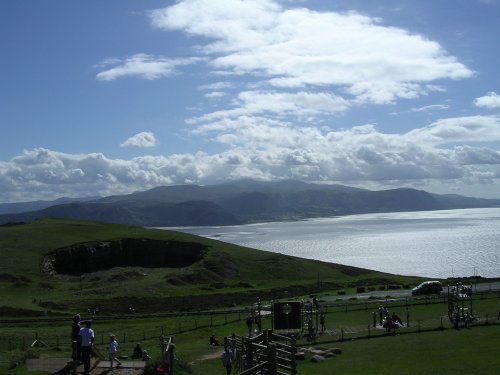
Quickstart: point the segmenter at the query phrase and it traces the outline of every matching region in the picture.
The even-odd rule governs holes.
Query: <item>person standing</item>
[[[117,363],[117,369],[120,365],[121,367],[121,363],[116,357],[118,348],[118,344],[115,338],[115,335],[111,334],[110,337],[110,342],[108,347],[108,351],[110,364],[110,369],[114,368],[113,367],[113,362],[116,361]]]
[[[73,320],[72,327],[72,331],[71,335],[72,345],[77,345],[74,347],[72,346],[74,351],[73,356],[73,360],[80,361],[81,359],[81,343],[79,334],[81,327],[80,322],[81,324],[81,318],[79,314],[75,314]]]
[[[221,358],[223,366],[226,368],[226,375],[230,375],[231,371],[232,371],[233,353],[226,347],[223,353],[222,354]]]
[[[85,328],[81,328],[79,334],[81,342],[81,354],[84,367],[84,373],[88,375],[90,368],[90,357],[93,341],[94,343],[94,332],[91,328],[91,321],[86,321]]]

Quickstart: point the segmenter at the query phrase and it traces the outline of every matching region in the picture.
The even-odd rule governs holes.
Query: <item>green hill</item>
[[[321,289],[336,289],[360,286],[417,282],[417,278],[403,277],[352,267],[304,259],[251,249],[182,233],[106,223],[57,219],[41,219],[29,224],[0,226],[0,279],[1,315],[38,314],[45,310],[64,313],[95,307],[107,313],[125,313],[131,306],[138,311],[145,312],[223,307],[254,301],[257,296],[266,299],[313,293]]]

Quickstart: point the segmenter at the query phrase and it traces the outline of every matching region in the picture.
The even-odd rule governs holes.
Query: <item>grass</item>
[[[416,326],[402,330],[397,335],[386,335],[385,331],[372,332],[372,338],[368,339],[365,331],[358,334],[359,339],[351,340],[352,335],[346,335],[346,340],[339,342],[339,336],[320,336],[316,345],[342,348],[343,354],[324,363],[316,364],[305,361],[299,363],[299,374],[321,374],[342,371],[362,374],[373,370],[375,374],[384,372],[402,374],[450,373],[447,366],[453,364],[450,368],[456,369],[455,362],[463,363],[465,367],[475,366],[478,374],[496,374],[488,371],[498,362],[497,355],[499,325],[479,326],[469,329],[453,330],[448,322],[444,321],[446,329],[439,331],[439,317],[446,315],[446,303],[427,304],[411,305],[412,318],[423,321],[421,333],[417,333]],[[187,317],[151,318],[95,320],[93,327],[96,333],[96,346],[104,353],[109,334],[114,332],[120,345],[119,353],[131,355],[134,345],[138,342],[155,357],[160,357],[159,337],[162,333],[174,336],[179,368],[176,374],[218,374],[221,370],[219,359],[201,360],[205,355],[218,354],[222,349],[208,346],[208,338],[214,333],[221,342],[223,337],[233,333],[244,335],[246,331],[245,314],[229,313],[225,315]],[[36,335],[47,344],[47,348],[32,348],[30,352],[41,356],[70,357],[70,347],[67,338],[71,320],[65,322],[3,324],[0,339],[0,363],[12,363],[11,357],[21,357],[23,352],[19,350],[22,336],[27,347],[32,343]],[[342,327],[366,328],[371,319],[370,311],[352,310],[358,305],[350,305],[348,311],[329,309],[327,316],[327,327],[338,330]],[[498,295],[489,295],[488,298],[474,300],[476,309],[483,321],[488,313],[494,324],[499,303]],[[7,371],[5,364],[0,372],[8,374],[22,373],[23,366]],[[5,337],[13,338],[15,344],[11,351],[6,346]],[[271,321],[267,317],[263,322],[263,329],[271,329]],[[312,345],[303,339],[299,343],[306,347]],[[390,310],[397,311],[398,307],[389,305]],[[59,340],[55,341],[55,335],[59,335]]]
[[[428,332],[419,334],[403,335],[392,337],[381,337],[374,339],[348,341],[335,345],[342,348],[343,353],[334,359],[320,363],[302,362],[299,366],[299,373],[311,375],[319,374],[340,373],[354,375],[359,374],[384,375],[388,374],[409,375],[441,375],[463,373],[472,373],[478,375],[492,375],[497,374],[500,367],[500,357],[497,352],[500,342],[500,325],[487,327],[478,327],[468,330],[451,330]]]
[[[353,288],[359,285],[386,284],[415,284],[422,279],[415,277],[405,277],[345,266],[309,260],[256,250],[176,232],[84,221],[51,219],[41,219],[30,224],[0,227],[0,298],[4,306],[38,312],[69,313],[96,306],[108,313],[125,313],[131,305],[142,312],[189,309],[205,306],[225,307],[250,301],[258,295],[268,299],[315,292],[324,289]],[[202,259],[186,267],[160,267],[156,268],[134,267],[118,267],[77,276],[60,275],[50,276],[41,272],[41,262],[45,255],[54,250],[77,243],[119,240],[123,238],[130,238],[198,243],[206,248]],[[4,308],[0,315],[9,315]]]
[[[384,285],[418,284],[422,278],[400,276],[259,251],[180,233],[92,222],[51,219],[43,219],[27,225],[0,227],[0,316],[9,321],[1,323],[0,344],[0,373],[21,375],[29,373],[22,364],[26,357],[70,357],[69,331],[72,316],[76,311],[84,315],[87,307],[100,307],[101,313],[94,322],[97,347],[104,351],[109,334],[114,332],[120,344],[119,354],[130,354],[137,341],[155,357],[159,357],[159,337],[162,333],[175,336],[177,361],[176,375],[219,374],[223,371],[219,359],[202,360],[207,355],[218,355],[221,349],[208,346],[208,338],[214,333],[219,339],[232,333],[245,334],[245,312],[229,312],[225,314],[167,317],[158,315],[159,312],[225,308],[235,305],[242,310],[260,297],[264,303],[280,298],[308,299],[309,293],[315,293],[320,301],[328,296],[337,296],[340,290],[350,293],[360,286],[379,290]],[[446,316],[447,304],[439,300],[429,304],[420,304],[415,300],[409,300],[413,333],[387,336],[383,330],[371,332],[372,339],[350,339],[367,336],[364,330],[371,324],[373,311],[387,301],[390,311],[395,311],[405,320],[406,301],[368,300],[364,302],[353,300],[340,302],[332,300],[327,308],[327,326],[337,331],[343,327],[355,327],[360,334],[345,334],[346,341],[338,342],[339,335],[319,337],[320,345],[342,347],[343,354],[332,360],[317,364],[306,361],[299,363],[299,374],[321,374],[342,372],[348,374],[449,374],[474,369],[475,374],[495,374],[500,365],[496,351],[499,346],[499,325],[493,325],[458,331],[451,329],[417,333],[415,321],[431,322],[431,329],[437,328],[440,317]],[[178,268],[158,268],[130,267],[114,268],[80,276],[57,275],[49,276],[40,271],[41,260],[49,251],[76,243],[122,239],[132,238],[201,243],[207,248],[203,259],[189,266]],[[483,318],[488,314],[496,317],[499,308],[498,295],[475,300],[474,309]],[[36,337],[45,342],[47,347],[27,349]],[[228,263],[236,272],[229,276],[219,272]],[[173,277],[185,281],[176,285],[166,281]],[[126,314],[129,306],[137,308],[138,314]],[[263,320],[264,328],[271,328],[270,318]],[[25,321],[30,314],[38,316],[34,322]],[[44,311],[49,311],[47,317],[40,317]],[[194,276],[207,276],[201,279]]]

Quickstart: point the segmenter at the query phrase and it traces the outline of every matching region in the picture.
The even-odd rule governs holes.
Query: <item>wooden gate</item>
[[[235,359],[234,363],[235,371],[242,375],[297,375],[295,353],[296,355],[295,339],[273,333],[270,329],[263,332],[263,333],[253,337],[246,337],[233,335],[225,338],[225,346],[232,350]]]

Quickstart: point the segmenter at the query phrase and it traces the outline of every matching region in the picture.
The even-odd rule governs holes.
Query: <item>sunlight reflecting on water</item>
[[[227,227],[191,227],[174,229],[244,246],[295,256],[372,269],[390,273],[431,277],[471,276],[475,273],[485,277],[500,277],[500,207],[489,209],[477,209],[371,214],[305,220],[296,222],[277,222]]]

